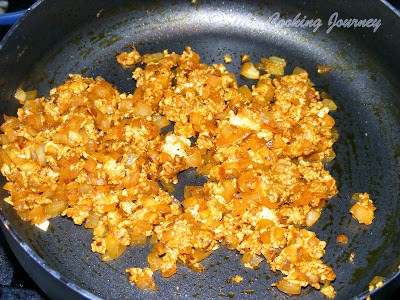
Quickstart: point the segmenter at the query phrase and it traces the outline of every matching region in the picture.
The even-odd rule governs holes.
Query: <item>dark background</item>
[[[47,299],[46,295],[38,288],[16,259],[6,242],[2,232],[0,232],[0,300],[10,300],[19,299],[36,300]],[[33,0],[10,0],[9,3],[8,12],[11,12],[25,9],[32,5],[35,1]],[[393,295],[386,295],[384,290],[371,299],[400,299],[400,289]],[[0,41],[10,28],[10,26],[0,26]],[[400,9],[400,0],[393,0],[388,1],[398,9]]]

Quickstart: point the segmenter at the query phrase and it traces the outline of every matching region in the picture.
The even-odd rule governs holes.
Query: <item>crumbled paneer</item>
[[[190,140],[184,137],[178,136],[174,134],[172,134],[166,136],[165,143],[162,148],[162,151],[167,153],[168,154],[173,158],[176,156],[185,157],[187,156],[186,151],[190,146]]]
[[[241,62],[244,63],[249,61],[250,59],[250,55],[246,54],[241,54]]]
[[[143,290],[150,290],[157,291],[157,288],[154,281],[153,276],[152,278],[153,272],[148,268],[143,268],[145,269],[137,268],[130,268],[125,271],[130,274],[129,279],[130,280],[134,283],[135,283],[137,287]]]
[[[125,67],[132,67],[137,63],[138,63],[141,57],[139,53],[134,46],[131,52],[123,52],[116,57],[118,63]]]
[[[224,57],[224,62],[227,63],[231,63],[232,61],[232,59],[230,55],[229,54],[225,54]]]
[[[371,225],[374,218],[374,212],[376,208],[373,203],[373,201],[369,198],[369,194],[367,193],[357,193],[352,196],[352,199],[358,201],[350,208],[350,212],[354,218],[358,220],[359,223],[363,223],[367,225]]]
[[[321,288],[321,293],[322,293],[329,298],[331,298],[331,299],[335,297],[336,293],[333,287],[334,286],[328,285]]]
[[[103,261],[117,259],[130,246],[143,245],[149,238],[154,246],[148,257],[148,268],[128,268],[129,279],[141,289],[157,290],[152,274],[158,270],[164,278],[176,274],[178,262],[197,272],[204,272],[202,261],[221,245],[239,252],[246,267],[257,268],[265,260],[273,271],[280,271],[284,277],[275,285],[282,291],[290,294],[301,292],[301,288],[309,285],[317,289],[336,278],[333,269],[322,261],[326,244],[307,228],[316,222],[326,201],[337,193],[336,182],[322,163],[333,157],[332,146],[337,137],[334,121],[305,72],[271,79],[270,74],[261,75],[257,84],[251,87],[238,85],[234,74],[228,72],[222,64],[206,65],[189,46],[181,55],[167,51],[141,56],[135,48],[130,52],[117,55],[119,64],[132,67],[139,61],[144,64],[133,71],[136,87],[132,94],[121,93],[102,78],[87,78],[74,74],[62,85],[52,89],[49,96],[25,100],[16,117],[5,116],[0,143],[1,171],[8,181],[4,188],[11,193],[6,199],[24,221],[40,224],[58,215],[67,216],[75,222],[93,230],[92,251],[99,253]],[[159,186],[159,182],[168,189],[178,181],[178,173],[192,167],[209,180],[202,186],[185,186],[184,199],[181,203]],[[286,63],[282,58],[269,57],[268,68],[280,71]],[[374,210],[370,200],[360,196],[359,206],[368,211]],[[174,121],[174,131],[163,136],[160,129]],[[333,287],[328,285],[321,289],[328,296],[334,295]],[[232,280],[239,282],[243,279],[237,275]],[[248,61],[248,55],[241,58]]]

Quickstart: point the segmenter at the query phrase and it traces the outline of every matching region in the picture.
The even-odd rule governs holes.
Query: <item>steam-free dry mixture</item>
[[[318,220],[325,202],[337,193],[335,180],[323,165],[335,157],[332,146],[338,136],[329,110],[335,104],[329,99],[321,99],[304,70],[299,69],[292,75],[282,75],[286,62],[276,57],[265,59],[255,66],[246,60],[241,74],[259,81],[252,87],[238,86],[235,76],[221,64],[208,65],[201,63],[199,55],[187,47],[181,56],[167,51],[142,56],[134,49],[120,54],[117,59],[124,67],[142,66],[135,68],[133,74],[137,87],[132,94],[121,93],[102,78],[87,78],[74,74],[62,85],[51,90],[49,96],[38,98],[20,90],[18,99],[23,103],[16,117],[5,116],[5,121],[1,128],[1,172],[9,182],[3,187],[11,193],[7,200],[23,219],[38,225],[58,215],[68,216],[77,224],[93,229],[92,251],[100,253],[104,261],[118,258],[128,247],[150,242],[155,245],[148,257],[148,267],[143,269],[134,267],[127,269],[130,279],[141,289],[157,290],[152,276],[158,269],[165,278],[176,273],[178,261],[198,273],[204,270],[201,261],[222,245],[240,252],[245,266],[253,269],[265,259],[273,271],[280,270],[284,276],[276,285],[282,292],[299,295],[302,287],[310,285],[331,297],[336,293],[330,284],[335,278],[334,270],[322,261],[326,244],[307,228]],[[197,173],[209,177],[204,186],[186,186],[182,203],[169,194],[177,182],[177,174],[189,168],[196,168]],[[174,130],[164,135],[159,132],[174,121]],[[369,209],[366,201],[362,209]]]

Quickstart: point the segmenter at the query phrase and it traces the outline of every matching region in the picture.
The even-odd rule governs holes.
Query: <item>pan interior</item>
[[[36,62],[20,83],[25,89],[36,88],[40,95],[47,95],[51,87],[62,84],[70,73],[79,73],[89,77],[101,76],[116,86],[119,91],[132,92],[135,88],[130,69],[124,69],[116,63],[115,54],[136,45],[140,53],[158,52],[167,49],[180,53],[186,45],[192,46],[206,64],[223,63],[224,54],[229,53],[234,61],[226,68],[238,75],[240,68],[240,54],[249,53],[253,62],[272,55],[285,58],[288,62],[287,74],[296,66],[305,68],[319,91],[326,91],[338,105],[338,111],[333,113],[341,137],[334,147],[337,157],[328,167],[337,181],[339,194],[327,202],[321,218],[312,228],[321,239],[328,242],[324,261],[333,267],[338,277],[334,284],[338,299],[353,297],[367,290],[368,284],[374,276],[392,276],[400,262],[398,245],[399,225],[399,107],[399,78],[393,77],[379,57],[361,41],[361,36],[373,30],[365,28],[334,30],[327,35],[327,19],[339,8],[309,9],[289,2],[275,6],[240,4],[229,2],[224,5],[205,2],[194,3],[188,2],[152,5],[143,9],[146,4],[127,4],[105,9],[100,5],[96,15],[90,14],[85,23],[71,28],[70,32],[42,53],[36,53]],[[90,292],[103,298],[170,299],[206,299],[224,297],[262,299],[276,297],[289,298],[270,285],[281,278],[270,271],[264,262],[259,270],[245,269],[240,261],[241,256],[222,247],[204,261],[205,273],[195,273],[181,266],[173,277],[165,279],[156,272],[155,279],[159,289],[158,294],[140,291],[128,283],[124,269],[134,266],[143,267],[147,265],[147,255],[151,249],[149,245],[128,249],[118,260],[105,263],[100,261],[100,256],[90,252],[91,232],[73,224],[71,220],[58,217],[52,220],[48,231],[44,232],[19,220],[9,206],[1,202],[1,208],[17,231],[49,266],[60,272],[63,276]],[[357,192],[369,192],[377,207],[373,224],[367,227],[360,224],[350,216],[351,195]],[[309,19],[320,19],[326,24],[314,32],[312,28],[290,28],[274,25],[267,19],[275,12],[280,12],[282,18],[293,18],[299,13]],[[196,180],[192,171],[181,174],[178,190]],[[322,294],[307,288],[301,296],[305,299],[323,299]],[[334,70],[321,76],[317,75],[317,64],[334,66]],[[347,245],[336,244],[336,236],[342,232],[350,239]],[[225,281],[237,274],[245,279],[239,285]],[[238,78],[238,84],[253,85],[254,81]],[[356,254],[353,264],[348,260],[351,253]],[[390,29],[383,23],[381,31]],[[17,110],[15,104],[6,110]]]

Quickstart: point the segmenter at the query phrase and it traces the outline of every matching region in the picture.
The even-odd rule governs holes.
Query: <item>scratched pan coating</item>
[[[157,52],[166,49],[180,53],[189,44],[201,57],[204,63],[223,63],[223,54],[230,53],[234,63],[227,65],[228,70],[238,74],[240,69],[240,53],[250,53],[253,62],[273,54],[288,60],[287,73],[297,66],[306,67],[318,90],[328,92],[339,107],[332,115],[336,121],[340,137],[334,147],[337,157],[328,167],[337,181],[339,194],[327,202],[320,219],[312,228],[321,239],[328,242],[324,262],[333,267],[337,275],[334,285],[337,292],[337,299],[362,298],[366,295],[369,283],[375,275],[385,276],[386,290],[399,284],[398,268],[400,261],[398,236],[400,232],[399,220],[400,86],[400,58],[396,44],[400,39],[400,17],[384,3],[372,0],[367,7],[362,1],[320,1],[272,1],[244,3],[237,1],[155,1],[73,1],[39,1],[2,42],[0,50],[0,66],[1,114],[16,114],[17,105],[12,96],[18,86],[38,89],[39,95],[46,95],[52,87],[63,83],[69,73],[81,73],[85,76],[101,76],[115,85],[120,91],[131,92],[135,87],[131,77],[131,70],[120,67],[115,60],[115,55],[135,44],[141,53]],[[226,297],[237,299],[293,299],[270,286],[279,279],[264,262],[258,271],[244,268],[237,253],[221,247],[204,261],[206,272],[198,274],[180,266],[176,275],[166,279],[155,273],[155,280],[159,289],[158,293],[142,291],[128,283],[125,268],[133,266],[145,267],[150,246],[131,247],[117,260],[105,263],[100,261],[100,255],[90,252],[91,232],[65,218],[58,217],[52,220],[48,231],[44,232],[20,220],[9,206],[1,201],[0,217],[3,230],[14,252],[24,267],[36,282],[51,298],[158,299],[218,299]],[[350,216],[351,195],[356,192],[369,192],[377,207],[374,223],[366,228]],[[335,28],[327,34],[329,18],[337,11],[338,18],[381,19],[382,25],[374,32],[372,28]],[[320,27],[282,27],[267,18],[278,12],[281,20],[293,19],[299,12],[301,18],[322,22]],[[205,179],[195,177],[193,169],[180,174],[176,197],[182,200],[182,186],[189,184],[203,184]],[[298,299],[323,299],[322,294],[307,287]],[[316,75],[317,64],[335,66],[332,71],[321,76]],[[336,238],[339,233],[344,233],[349,239],[348,245],[337,245]],[[239,284],[225,281],[238,273],[245,279]],[[348,261],[351,252],[356,254],[353,264]],[[255,84],[239,78],[239,84]],[[2,190],[2,199],[7,194]]]

